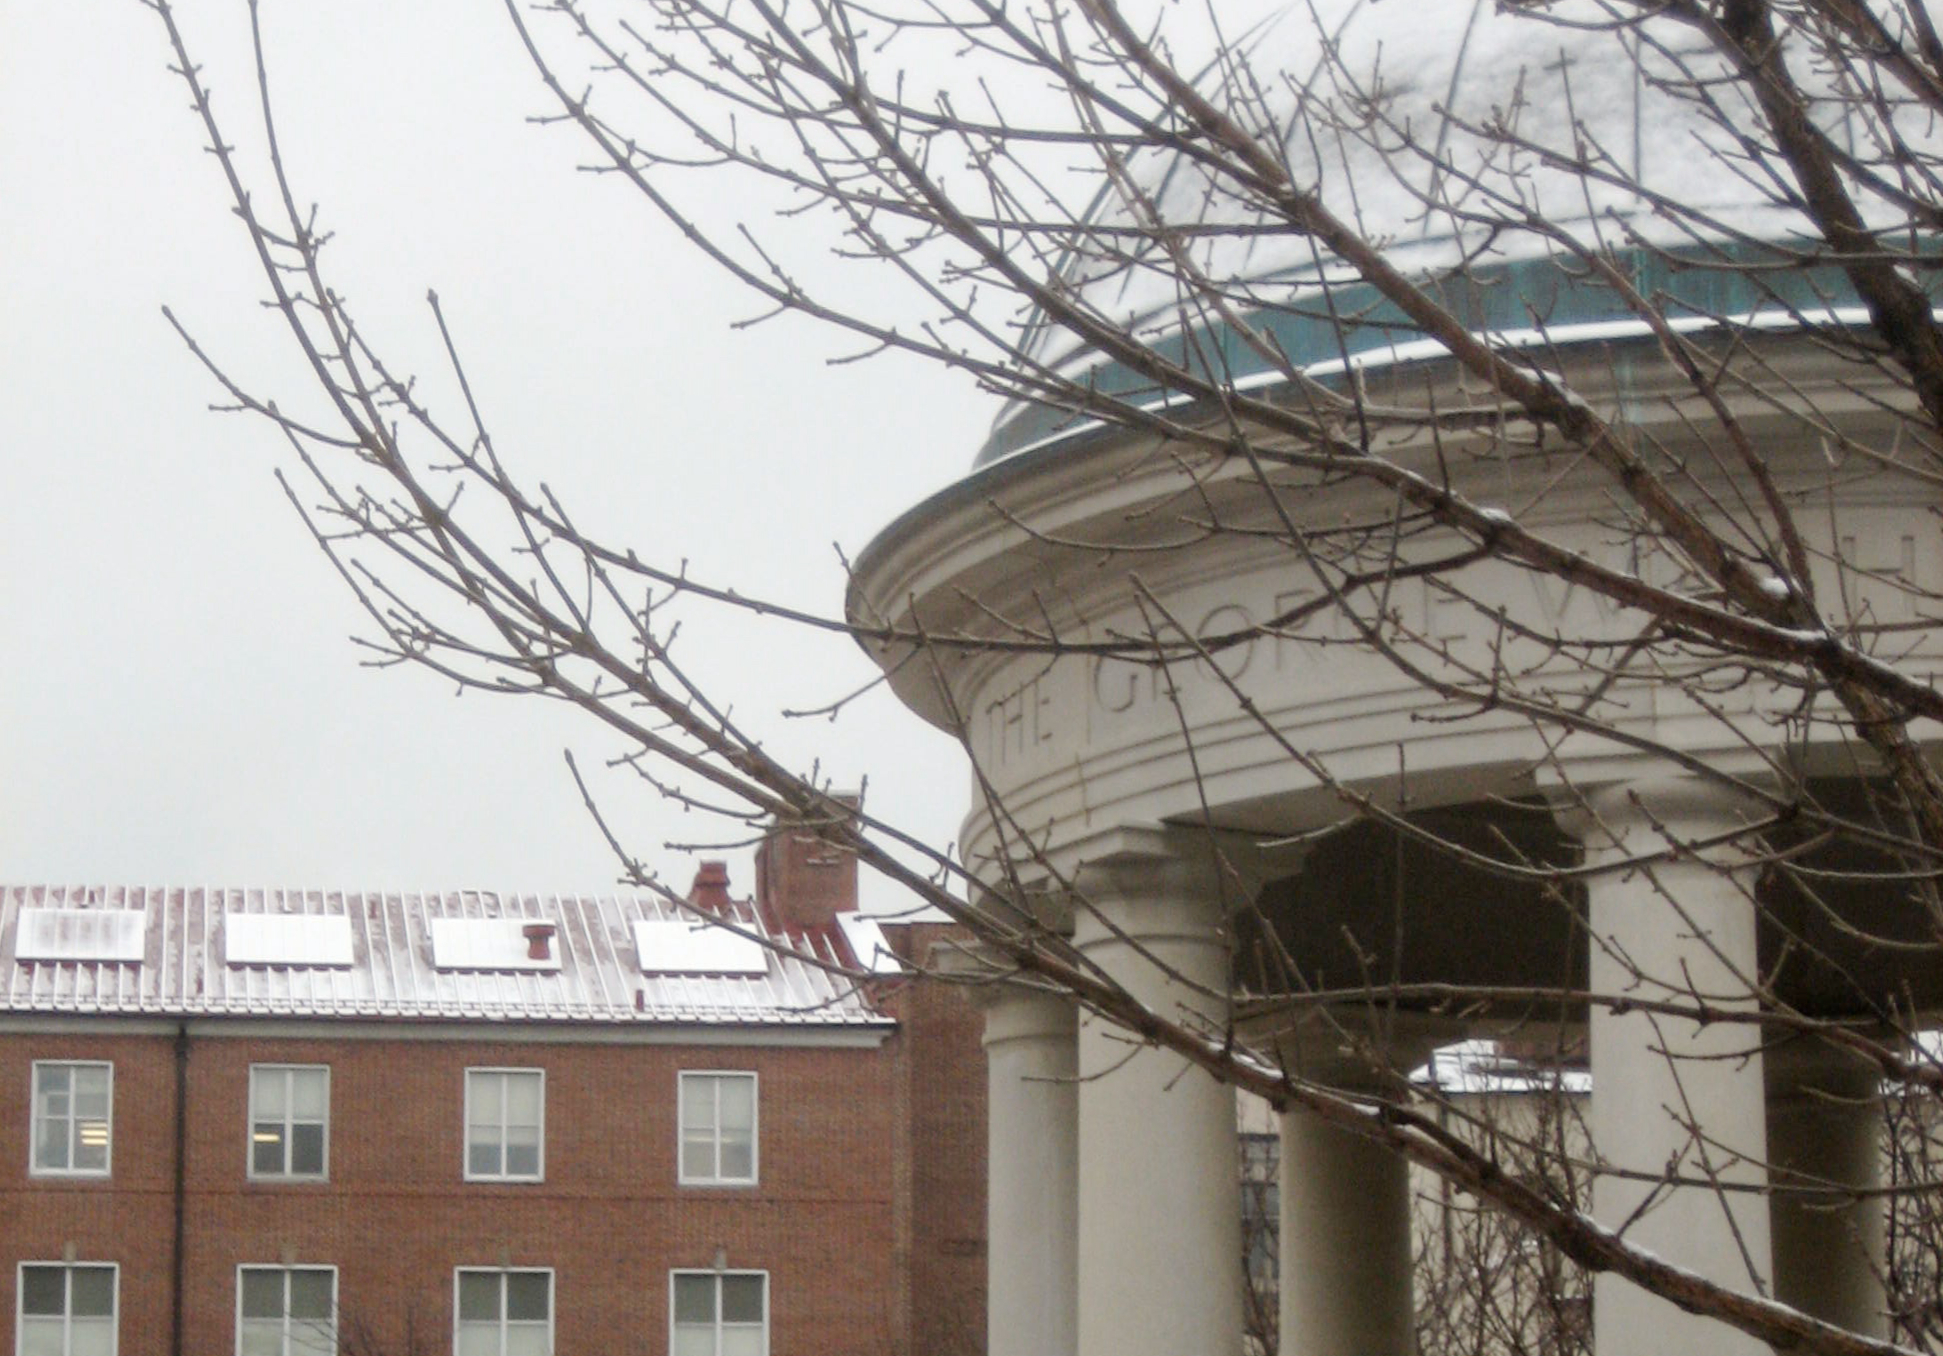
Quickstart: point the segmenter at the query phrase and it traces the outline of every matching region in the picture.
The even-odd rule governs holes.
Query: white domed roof
[[[1694,316],[1821,308],[1851,292],[1836,272],[1803,268],[1756,279],[1744,267],[1767,244],[1819,246],[1804,216],[1784,200],[1792,176],[1735,132],[1760,125],[1724,60],[1702,33],[1671,19],[1616,25],[1610,7],[1578,0],[1520,13],[1491,0],[1312,0],[1274,16],[1232,44],[1235,54],[1208,67],[1199,86],[1238,123],[1282,150],[1290,179],[1384,250],[1392,264],[1432,284],[1477,330],[1546,332],[1631,316],[1619,296],[1584,280],[1561,237],[1624,257],[1644,293],[1678,297]],[[1122,182],[1101,189],[1061,268],[1079,298],[1105,318],[1178,355],[1185,330],[1210,336],[1226,370],[1245,380],[1252,355],[1205,324],[1153,222],[1176,232],[1194,266],[1299,366],[1358,360],[1418,339],[1401,317],[1339,263],[1185,150],[1148,146],[1130,156]],[[1027,357],[1138,399],[1140,386],[1060,327],[1042,324],[1027,339]],[[1017,403],[1002,411],[980,465],[1071,430],[1071,417]],[[1840,101],[1825,90],[1808,112],[1841,146],[1864,161]],[[1912,107],[1908,140],[1927,149],[1943,139]],[[1806,58],[1794,62],[1798,81],[1819,78]]]

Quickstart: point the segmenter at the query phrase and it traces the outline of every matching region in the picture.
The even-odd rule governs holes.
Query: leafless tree
[[[1120,437],[1179,475],[1171,550],[1221,538],[1280,555],[1292,584],[1276,614],[1207,629],[1170,615],[1164,597],[1141,593],[1152,519],[1128,537],[1066,541],[1018,520],[1019,537],[1075,566],[1118,572],[1147,622],[1138,629],[1093,627],[1035,598],[1033,607],[971,597],[953,617],[853,609],[823,617],[772,606],[582,531],[489,426],[433,299],[457,414],[433,408],[396,355],[377,351],[331,286],[325,233],[277,141],[272,78],[257,43],[261,164],[232,149],[169,0],[152,0],[275,305],[314,380],[306,393],[247,390],[198,347],[231,407],[264,419],[307,475],[290,486],[304,520],[363,606],[381,659],[574,705],[618,740],[624,760],[663,793],[745,825],[808,828],[960,921],[1007,968],[1280,1107],[1300,1107],[1399,1153],[1481,1214],[1451,1213],[1487,1269],[1525,1267],[1500,1308],[1494,1276],[1452,1318],[1498,1327],[1501,1349],[1561,1349],[1567,1267],[1611,1273],[1778,1346],[1823,1353],[1928,1349],[1936,1341],[1933,1266],[1893,1278],[1904,1307],[1893,1342],[1702,1281],[1593,1223],[1556,1122],[1458,1131],[1405,1084],[1351,1094],[1302,1076],[1262,1035],[1274,1023],[1352,1011],[1475,1012],[1527,1023],[1568,1005],[1827,1047],[1863,1063],[1929,1127],[1943,1072],[1917,1045],[1919,989],[1938,966],[1943,778],[1928,750],[1943,702],[1929,675],[1941,580],[1924,578],[1894,542],[1858,540],[1836,520],[1835,501],[1859,482],[1886,505],[1933,504],[1943,483],[1943,337],[1933,310],[1943,220],[1943,45],[1924,5],[1893,0],[1503,0],[1488,22],[1535,31],[1556,61],[1494,66],[1426,94],[1410,64],[1412,28],[1466,36],[1488,7],[1345,25],[1344,4],[1301,5],[1264,27],[1229,30],[1221,14],[1138,13],[1113,1],[646,0],[610,11],[565,0],[531,9],[507,0],[516,30],[562,123],[592,148],[600,171],[665,214],[778,314],[807,315],[855,336],[862,355],[898,350],[959,369],[1006,401],[996,451],[1050,439]],[[1285,914],[1266,905],[1235,924],[1236,967],[1251,994],[1243,1019],[1213,1027],[1148,1005],[1086,959],[1027,896],[1060,867],[989,780],[987,861],[899,833],[893,814],[853,816],[700,690],[669,642],[672,599],[744,607],[791,624],[848,631],[897,673],[943,669],[969,652],[1135,674],[1166,705],[1189,669],[1224,687],[1302,776],[1336,792],[1307,848],[1380,841],[1578,908],[1588,867],[1544,836],[1481,832],[1372,793],[1264,715],[1229,661],[1252,645],[1371,655],[1437,699],[1436,721],[1516,720],[1545,775],[1548,811],[1591,812],[1556,750],[1590,740],[1709,780],[1756,810],[1723,842],[1616,843],[1595,865],[1608,873],[1733,852],[1757,906],[1841,987],[1855,948],[1894,953],[1904,996],[1867,985],[1867,1002],[1840,1020],[1748,975],[1742,993],[1407,981],[1378,969],[1319,988]],[[1634,704],[1663,699],[1734,734],[1748,757],[1731,773],[1634,720]],[[782,215],[713,233],[687,206],[731,174],[768,183]],[[1899,1229],[1934,1217],[1935,1162],[1915,1139],[1898,1183]],[[1383,514],[1318,527],[1289,506],[1300,496],[1381,492]],[[1571,488],[1603,535],[1599,551],[1554,532],[1546,497]],[[1880,936],[1830,901],[1864,889],[1894,905]],[[1513,587],[1580,601],[1533,617],[1505,605]],[[629,879],[654,883],[626,832],[602,821]],[[1815,475],[1772,452],[1776,437],[1815,451]],[[1552,290],[1542,299],[1517,282],[1541,264]],[[848,289],[856,269],[883,275],[867,293]]]
[[[1933,1351],[1943,1339],[1943,1224],[1938,1218],[1940,1202],[1934,1189],[1897,1192],[1890,1209],[1887,1288],[1897,1336],[1913,1347]],[[1943,1125],[1939,1125],[1936,1099],[1905,1088],[1886,1100],[1888,1137],[1895,1181],[1932,1188],[1939,1178],[1939,1156],[1943,1154]]]

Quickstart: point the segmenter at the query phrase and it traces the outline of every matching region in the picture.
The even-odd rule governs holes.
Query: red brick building
[[[689,897],[748,934],[693,930],[692,917],[649,897],[559,898],[157,890],[6,890],[0,897],[0,1255],[8,1349],[20,1356],[300,1356],[321,1352],[479,1356],[933,1356],[984,1349],[984,1084],[976,1014],[953,994],[904,982],[884,948],[909,956],[932,941],[925,926],[883,927],[855,916],[855,866],[781,836],[763,851],[756,901],[733,904],[721,865],[704,864]],[[783,941],[797,956],[765,950],[753,936]]]

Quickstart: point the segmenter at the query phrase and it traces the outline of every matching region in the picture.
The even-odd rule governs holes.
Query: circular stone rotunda
[[[1005,408],[970,473],[890,524],[858,562],[848,610],[856,622],[995,644],[872,649],[903,702],[968,745],[979,783],[960,844],[974,874],[1045,881],[1043,919],[1117,982],[1162,1013],[1242,1029],[1305,1076],[1349,1091],[1391,1088],[1441,1043],[1540,1027],[1590,1051],[1594,1217],[1660,1257],[1733,1289],[1772,1297],[1862,1333],[1885,1335],[1877,1071],[1750,1022],[1696,1022],[1583,1001],[1585,993],[1781,1007],[1810,1017],[1910,1020],[1943,1000],[1934,926],[1865,847],[1825,845],[1794,825],[1745,835],[1774,805],[1731,788],[1791,786],[1834,814],[1870,815],[1873,768],[1837,715],[1746,667],[1681,675],[1612,657],[1648,617],[1488,555],[1435,572],[1410,566],[1464,556],[1477,539],[1401,515],[1397,496],[1368,478],[1273,469],[1026,403]],[[1878,622],[1880,658],[1927,676],[1943,657],[1922,603],[1943,589],[1935,481],[1836,447],[1897,447],[1907,396],[1815,334],[1867,321],[1837,269],[1748,267],[1804,226],[1704,151],[1723,134],[1657,80],[1651,51],[1626,61],[1613,34],[1549,25],[1478,0],[1423,6],[1315,0],[1256,35],[1254,67],[1314,90],[1326,50],[1447,165],[1503,166],[1507,154],[1475,133],[1511,105],[1522,136],[1572,147],[1567,113],[1627,172],[1724,227],[1704,240],[1622,187],[1526,162],[1519,191],[1577,234],[1628,242],[1632,282],[1698,343],[1734,332],[1722,396],[1808,533],[1825,615]],[[985,986],[990,1088],[990,1353],[1001,1356],[1230,1356],[1243,1350],[1235,1098],[1229,1089],[1035,987]],[[1425,212],[1430,161],[1289,119],[1292,172],[1482,335],[1522,350],[1681,473],[1681,491],[1715,523],[1750,517],[1709,413],[1634,310],[1529,233],[1481,239],[1458,213]],[[1280,1329],[1284,1356],[1374,1356],[1412,1349],[1410,1185],[1405,1162],[1298,1109],[1280,1117]],[[1196,262],[1251,304],[1238,314],[1310,381],[1381,407],[1477,409],[1487,393],[1364,284],[1295,235],[1213,235]],[[1500,420],[1430,436],[1418,421],[1371,431],[1372,447],[1584,557],[1681,588],[1679,558],[1630,521],[1606,472]],[[1239,390],[1295,402],[1294,382],[1222,324],[1179,319],[1178,282],[1152,258],[1071,266],[1075,292],[1184,362],[1216,363]],[[1600,1356],[1754,1354],[1762,1344],[1603,1276],[1592,1309]],[[1031,337],[1033,360],[1184,422],[1212,419],[1050,325]],[[1154,153],[1129,168],[1169,222],[1206,220],[1227,210],[1192,163]],[[1169,663],[1017,646],[1031,633],[1078,641],[1209,638],[1213,649]],[[1605,725],[1580,731],[1480,697],[1489,673],[1565,705],[1578,693]],[[1382,989],[1437,986],[1559,993],[1550,1008],[1382,1001]],[[1357,990],[1375,995],[1330,1009],[1275,1004],[1276,994]],[[1807,1201],[1765,1189],[1790,1174],[1850,1190]],[[1557,636],[1611,641],[1600,672]],[[1384,580],[1303,611],[1360,568]],[[1093,220],[1125,213],[1105,191]]]

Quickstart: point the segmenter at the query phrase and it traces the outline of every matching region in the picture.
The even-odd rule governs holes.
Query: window
[[[248,1266],[238,1268],[237,1356],[330,1356],[337,1351],[335,1322],[336,1270],[328,1267],[290,1267]]]
[[[1242,1241],[1245,1273],[1252,1301],[1260,1304],[1262,1313],[1271,1317],[1279,1312],[1279,1175],[1280,1137],[1275,1133],[1239,1133]]]
[[[672,1302],[671,1356],[768,1356],[767,1273],[757,1272],[675,1272],[671,1274]]]
[[[680,1153],[679,1180],[684,1184],[753,1184],[757,1179],[757,1081],[755,1073],[723,1072],[684,1072],[679,1075]]]
[[[544,1074],[540,1069],[469,1069],[466,1074],[466,1179],[539,1181],[543,1175],[543,1138]]]
[[[18,1306],[16,1356],[114,1356],[117,1343],[116,1301],[118,1268],[111,1264],[59,1264],[21,1263],[18,1270]]]
[[[548,1270],[497,1270],[461,1268],[455,1272],[456,1310],[454,1356],[550,1356],[552,1345],[552,1272]]]
[[[252,1065],[250,1071],[249,1112],[249,1175],[254,1178],[296,1178],[323,1179],[328,1173],[329,1070],[327,1066]]]
[[[36,1062],[33,1066],[33,1099],[34,1113],[32,1171],[37,1174],[108,1175],[110,1164],[112,1065],[104,1062]]]

